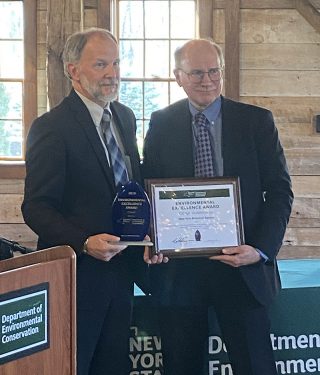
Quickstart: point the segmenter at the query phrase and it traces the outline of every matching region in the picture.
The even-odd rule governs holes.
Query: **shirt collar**
[[[210,123],[214,123],[216,120],[220,112],[221,108],[221,96],[220,96],[202,111],[202,112]],[[189,100],[189,109],[191,113],[192,117],[194,117],[199,111],[199,110],[195,108],[191,102]]]
[[[99,127],[100,125],[104,109],[96,103],[92,101],[86,97],[76,90],[75,90],[78,95],[84,103],[86,106],[89,112],[96,127]],[[104,107],[110,110],[110,103],[106,103],[108,104]]]

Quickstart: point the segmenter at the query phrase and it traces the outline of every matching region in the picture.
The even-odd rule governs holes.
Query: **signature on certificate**
[[[188,236],[179,236],[175,238],[175,240],[174,238],[172,242],[174,243],[178,243],[187,242],[188,240]]]

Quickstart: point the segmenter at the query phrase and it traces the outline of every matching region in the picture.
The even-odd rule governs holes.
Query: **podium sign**
[[[0,364],[43,350],[49,347],[49,332],[48,309],[48,301],[49,283],[42,283],[42,284],[0,295],[0,308],[1,326],[0,335],[1,339],[0,354]]]
[[[76,281],[76,254],[69,246],[59,246],[4,260],[0,262],[0,320],[1,324],[0,359],[0,375],[44,375],[48,374],[71,375],[76,375],[76,295],[75,291]]]

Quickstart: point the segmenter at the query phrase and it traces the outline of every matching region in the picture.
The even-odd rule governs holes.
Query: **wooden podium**
[[[76,257],[74,251],[68,246],[60,246],[0,261],[0,317],[1,321],[0,362],[0,375],[76,375],[76,369],[76,272]]]

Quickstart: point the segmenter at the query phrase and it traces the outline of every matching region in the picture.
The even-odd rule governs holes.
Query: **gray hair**
[[[91,28],[86,30],[75,33],[69,36],[65,44],[64,49],[62,54],[62,58],[64,69],[64,74],[70,79],[70,75],[68,71],[68,63],[75,63],[79,62],[83,50],[86,44],[91,37],[97,35],[101,36],[103,38],[112,39],[117,45],[118,42],[114,35],[109,31],[105,29],[99,28]]]
[[[204,41],[208,42],[216,49],[220,63],[220,68],[224,68],[225,63],[224,58],[223,51],[220,45],[219,45],[210,39],[198,38],[200,39],[194,39],[187,42],[181,46],[176,49],[174,53],[175,64],[175,68],[178,69],[181,67],[181,60],[182,62],[184,56],[185,50],[190,42],[195,41]]]

